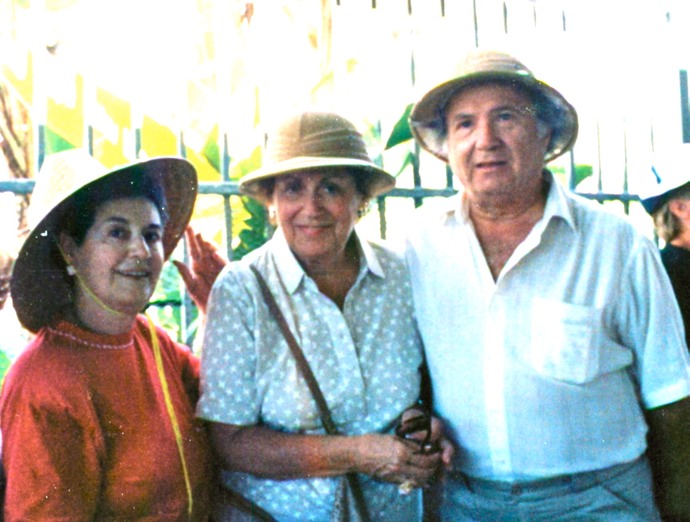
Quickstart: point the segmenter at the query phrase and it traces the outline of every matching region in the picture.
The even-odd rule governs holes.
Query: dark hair
[[[82,243],[88,231],[94,223],[96,214],[103,204],[117,199],[142,197],[148,199],[157,207],[163,224],[167,222],[166,202],[163,187],[151,176],[141,174],[136,170],[130,169],[120,175],[114,173],[83,187],[67,200],[59,218],[57,232],[64,232],[73,238],[78,245]]]

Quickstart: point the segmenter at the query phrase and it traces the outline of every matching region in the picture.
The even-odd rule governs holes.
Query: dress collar
[[[282,231],[279,227],[275,232],[271,241],[274,242],[273,254],[275,259],[276,269],[288,292],[294,293],[307,275],[290,248]],[[379,277],[384,277],[384,271],[372,247],[368,242],[360,240],[359,236],[356,231],[353,231],[354,236],[360,256],[360,263],[359,280],[367,271]]]
[[[47,327],[48,332],[52,335],[56,336],[73,345],[88,348],[92,348],[122,350],[133,346],[133,330],[120,334],[113,335],[103,334],[84,329],[66,320],[61,320],[52,326]],[[141,317],[137,317],[137,322],[141,321]]]

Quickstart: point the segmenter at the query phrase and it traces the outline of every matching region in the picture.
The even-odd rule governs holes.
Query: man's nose
[[[476,134],[476,143],[479,148],[490,149],[496,146],[500,140],[495,126],[493,122],[489,120],[484,120],[477,123]]]

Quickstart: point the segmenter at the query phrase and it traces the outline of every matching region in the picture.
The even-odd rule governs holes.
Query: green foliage
[[[577,188],[580,183],[593,175],[593,167],[590,165],[576,165],[573,174],[574,178],[573,183],[573,187]]]
[[[45,153],[46,155],[72,149],[74,148],[74,145],[69,142],[48,127],[45,127],[44,131],[45,147]]]
[[[413,103],[406,106],[403,114],[396,123],[385,146],[386,151],[394,146],[407,141],[413,138],[412,132],[409,123],[409,117],[413,107]]]
[[[246,227],[238,233],[239,243],[233,250],[233,260],[241,259],[243,256],[261,246],[269,239],[271,234],[270,227],[267,221],[265,207],[251,198],[242,198],[243,205],[250,216],[244,221]]]
[[[199,314],[195,306],[186,307],[188,317],[182,318],[183,284],[175,266],[171,263],[166,263],[155,291],[151,299],[147,313],[151,314],[159,325],[166,329],[172,338],[190,345],[198,330]],[[233,230],[239,230],[236,244],[233,249],[233,259],[237,260],[266,242],[270,236],[271,231],[267,221],[265,208],[252,198],[232,198],[233,208],[233,217],[239,220],[239,223],[233,223]],[[230,179],[237,180],[248,173],[255,170],[261,165],[262,153],[261,147],[256,147],[248,157],[235,163],[230,171]],[[220,151],[217,145],[217,130],[215,128],[203,151],[204,156],[214,168],[220,167]],[[218,223],[223,223],[222,216],[218,214]],[[199,230],[205,236],[209,231]]]
[[[243,197],[241,200],[244,219],[238,233],[238,242],[233,247],[233,260],[240,259],[248,253],[264,244],[270,238],[271,232],[264,206],[251,198]],[[262,163],[262,147],[256,147],[249,156],[237,162],[231,170],[230,179],[237,180],[245,175],[258,169]]]
[[[585,180],[593,175],[593,169],[591,165],[580,164],[582,165],[575,165],[573,174],[572,185],[571,185],[574,190]],[[561,166],[553,166],[549,165],[548,168],[555,176],[561,180],[561,182],[567,185],[568,181],[565,168]]]
[[[8,357],[5,352],[0,350],[0,381],[1,383],[9,368],[11,361]]]
[[[202,155],[217,172],[221,172],[221,152],[218,144],[219,140],[219,128],[216,123],[213,128],[206,141],[202,150]]]
[[[245,175],[259,168],[262,163],[262,147],[256,146],[248,157],[240,160],[233,165],[230,171],[230,179],[237,181]]]
[[[403,160],[403,162],[396,175],[397,176],[398,176],[409,166],[414,165],[416,160],[415,155],[412,151],[408,151]]]
[[[147,312],[153,315],[157,323],[161,326],[166,329],[170,336],[180,342],[188,342],[185,337],[189,337],[189,332],[185,333],[182,326],[183,325],[181,307],[182,302],[181,279],[175,266],[171,263],[166,263],[163,268],[158,284],[151,298]],[[197,312],[195,307],[191,307],[193,315],[196,318]]]

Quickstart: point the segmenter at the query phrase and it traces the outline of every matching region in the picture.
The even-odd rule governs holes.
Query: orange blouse
[[[89,332],[65,322],[42,329],[11,367],[5,381],[0,399],[0,427],[2,431],[3,464],[7,477],[5,520],[146,520],[167,521],[189,520],[187,494],[178,449],[164,400],[145,318],[139,316],[131,333],[112,336]],[[195,419],[194,410],[198,395],[199,362],[189,350],[173,342],[162,329],[157,331],[169,390],[184,442],[185,457],[193,492],[194,520],[207,520],[210,494],[214,478],[205,430]]]

